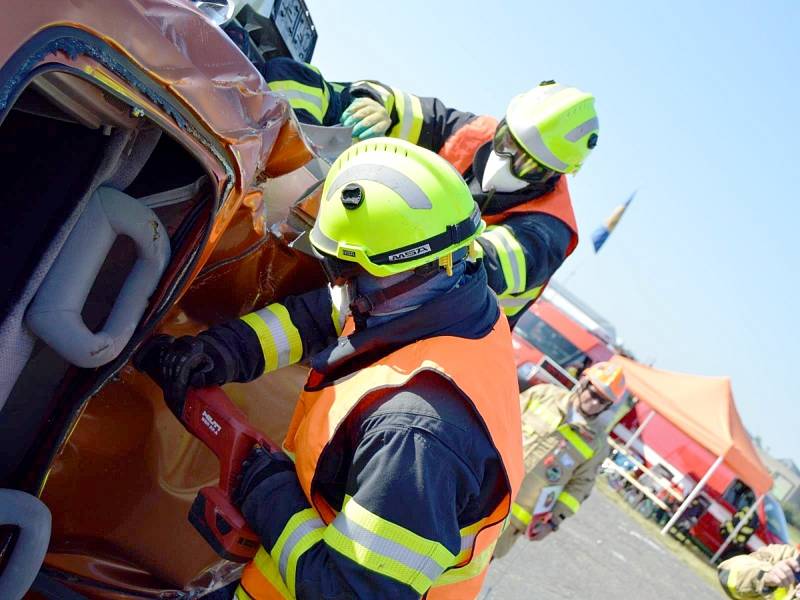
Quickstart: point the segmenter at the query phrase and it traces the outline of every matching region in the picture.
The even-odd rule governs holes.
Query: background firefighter
[[[576,513],[593,488],[599,467],[607,456],[609,448],[606,439],[606,424],[597,418],[621,399],[625,392],[625,381],[620,367],[609,363],[598,363],[586,369],[574,391],[548,384],[533,386],[520,395],[523,429],[523,456],[526,473],[521,489],[513,505],[509,525],[503,533],[495,550],[495,559],[506,555],[518,537],[524,533],[530,540],[540,540],[556,530],[563,521]]]
[[[799,552],[796,546],[775,544],[762,547],[754,553],[735,556],[724,561],[718,567],[718,574],[721,585],[729,597],[738,600],[769,598],[776,600],[784,600],[798,597],[797,575],[800,571]]]

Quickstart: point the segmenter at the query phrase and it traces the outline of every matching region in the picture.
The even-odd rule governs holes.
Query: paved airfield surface
[[[579,599],[604,600],[608,599],[651,600],[722,600],[726,595],[710,585],[612,502],[599,490],[595,490],[576,516],[569,520],[562,529],[540,543],[531,543],[521,539],[506,557],[492,564],[479,600],[566,600]],[[606,485],[600,480],[597,485]]]

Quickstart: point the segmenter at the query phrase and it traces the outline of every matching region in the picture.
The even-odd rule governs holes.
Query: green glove
[[[361,140],[385,135],[391,125],[391,120],[389,114],[381,104],[370,98],[362,97],[354,100],[343,113],[340,120],[341,124],[346,127],[353,127],[353,137]]]

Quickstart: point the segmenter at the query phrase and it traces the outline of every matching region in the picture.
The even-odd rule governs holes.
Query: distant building
[[[762,461],[767,467],[773,477],[774,483],[771,492],[781,503],[794,506],[800,511],[800,470],[792,459],[778,459],[773,457],[763,450],[759,449],[759,454]]]

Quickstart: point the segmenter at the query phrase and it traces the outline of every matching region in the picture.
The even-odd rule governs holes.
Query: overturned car
[[[316,261],[294,245],[298,232],[286,224],[311,222],[315,197],[305,192],[324,176],[325,165],[282,99],[270,93],[254,65],[209,15],[230,19],[228,3],[139,0],[34,3],[9,0],[0,29],[0,147],[4,167],[3,284],[0,330],[0,598],[18,598],[33,584],[31,597],[60,598],[74,592],[88,598],[188,598],[200,596],[236,577],[238,565],[220,558],[186,519],[198,491],[219,479],[219,466],[213,454],[183,427],[164,404],[159,387],[129,364],[135,349],[156,330],[183,336],[258,308],[277,298],[319,286],[324,279]],[[285,431],[305,372],[294,366],[251,383],[226,386],[227,393],[260,431],[279,439]],[[274,2],[274,11],[302,13],[303,3]],[[308,49],[309,39],[295,36],[294,43]],[[251,8],[247,18],[269,20]]]

